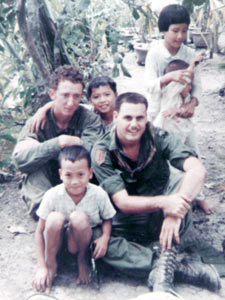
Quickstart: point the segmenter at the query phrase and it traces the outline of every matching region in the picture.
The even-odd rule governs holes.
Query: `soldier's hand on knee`
[[[164,213],[166,216],[170,216],[177,217],[183,219],[187,212],[189,211],[190,207],[190,203],[179,194],[177,193],[175,194],[166,196],[165,201],[163,208]]]
[[[172,243],[173,239],[175,240],[178,245],[180,242],[179,230],[180,228],[181,223],[181,219],[179,218],[168,216],[164,219],[162,226],[160,236],[160,244],[163,251],[172,247]]]

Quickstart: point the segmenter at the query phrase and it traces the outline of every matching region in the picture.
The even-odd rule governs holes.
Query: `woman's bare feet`
[[[92,283],[91,282],[91,274],[90,269],[87,264],[85,260],[80,260],[78,259],[79,274],[78,278],[76,282],[77,285],[86,284]]]
[[[197,200],[197,202],[196,200],[197,204],[205,213],[206,214],[208,215],[214,213],[215,209],[214,207],[209,205],[206,201],[207,200]]]

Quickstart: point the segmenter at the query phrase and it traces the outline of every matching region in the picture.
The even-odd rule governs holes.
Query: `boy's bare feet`
[[[90,269],[87,264],[85,260],[78,260],[79,274],[78,278],[76,282],[77,285],[86,284],[92,283],[91,282],[91,276]]]
[[[51,265],[48,265],[48,283],[47,292],[50,292],[54,278],[56,275],[57,267],[58,269],[58,265],[55,261],[54,263],[51,263]]]
[[[197,200],[197,202],[196,200],[197,204],[205,213],[206,214],[208,215],[214,213],[215,209],[214,207],[209,205],[206,201],[207,200],[200,200],[202,201]]]
[[[35,278],[32,283],[33,288],[37,290],[35,291],[42,292],[46,292],[44,291],[50,292],[53,280],[56,274],[57,268],[57,263],[55,263],[52,265],[47,267],[39,268],[38,269]]]

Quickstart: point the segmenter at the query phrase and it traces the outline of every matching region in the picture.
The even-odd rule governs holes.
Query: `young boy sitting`
[[[100,115],[102,121],[102,125],[105,131],[106,132],[112,128],[113,122],[113,113],[117,96],[118,96],[117,91],[117,86],[115,81],[111,78],[107,76],[100,76],[93,79],[89,84],[87,90],[87,96],[91,103],[95,112]],[[50,102],[37,110],[36,114],[32,117],[32,121],[30,124],[30,128],[31,132],[38,132],[40,126],[43,128],[45,124],[46,114],[53,104]]]
[[[60,153],[59,158],[60,167],[59,172],[62,183],[48,190],[44,196],[40,206],[37,212],[39,219],[35,235],[37,251],[38,268],[33,283],[33,287],[38,291],[44,292],[46,288],[50,289],[55,275],[57,271],[57,255],[62,245],[63,233],[67,234],[67,241],[68,251],[73,254],[77,254],[78,268],[79,272],[77,284],[87,284],[91,282],[90,274],[90,270],[87,259],[88,250],[92,239],[92,228],[102,225],[102,235],[94,241],[95,247],[93,255],[95,259],[105,256],[111,234],[112,218],[115,214],[115,210],[112,205],[106,192],[100,187],[88,182],[92,178],[93,172],[91,165],[90,153],[82,146],[73,146],[64,148]]]

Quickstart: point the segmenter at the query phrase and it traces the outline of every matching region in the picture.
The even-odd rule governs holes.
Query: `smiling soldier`
[[[27,175],[24,179],[22,191],[24,199],[29,209],[30,215],[36,218],[36,211],[42,199],[45,192],[50,188],[60,183],[59,173],[58,172],[59,166],[57,161],[60,150],[67,146],[78,145],[82,144],[89,152],[95,141],[102,135],[103,131],[100,119],[95,113],[78,104],[82,101],[84,85],[83,76],[74,66],[64,65],[55,70],[52,75],[50,84],[49,95],[54,104],[48,112],[46,118],[45,126],[40,129],[38,133],[31,133],[29,129],[29,119],[28,121],[20,134],[18,141],[13,154],[15,162],[19,170]]]
[[[140,277],[149,274],[148,285],[155,291],[171,292],[175,273],[186,281],[195,278],[198,284],[207,283],[215,290],[221,286],[216,271],[209,266],[197,262],[184,265],[177,263],[174,242],[181,245],[184,238],[189,235],[192,222],[190,206],[192,201],[198,195],[205,181],[206,171],[194,152],[173,135],[159,128],[154,128],[147,118],[148,103],[145,97],[137,93],[124,93],[118,97],[115,104],[114,119],[115,125],[109,133],[104,135],[94,146],[92,152],[93,167],[96,176],[101,185],[108,193],[118,212],[113,219],[112,234],[107,253],[103,260],[114,267],[124,272]],[[170,174],[169,163],[184,173]],[[162,253],[158,260],[154,259],[161,247]],[[156,270],[160,276],[155,278]],[[155,243],[159,247],[152,247]]]

